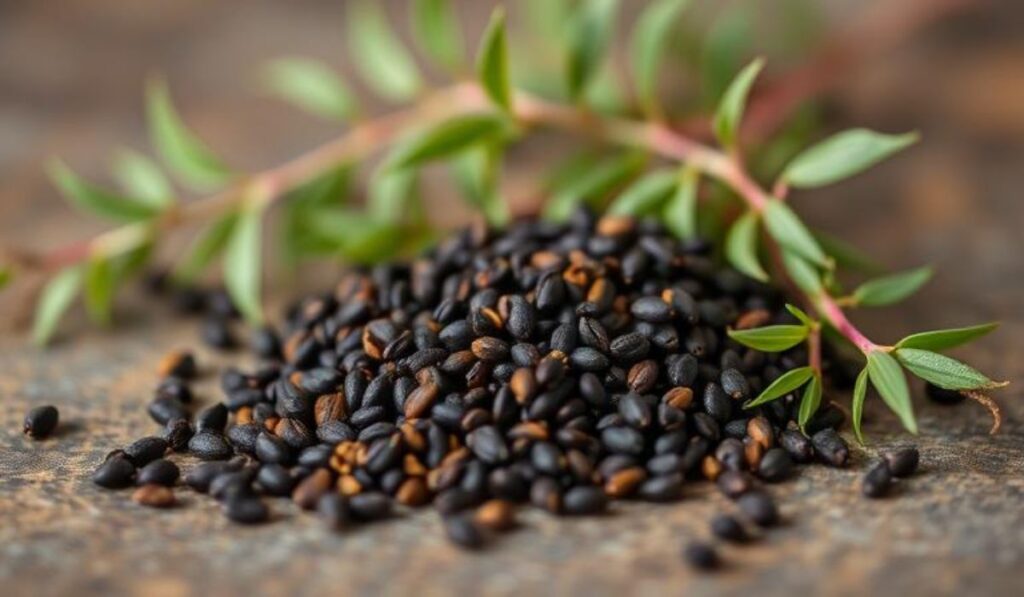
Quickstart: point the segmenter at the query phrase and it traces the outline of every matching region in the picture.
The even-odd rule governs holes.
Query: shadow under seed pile
[[[760,483],[785,480],[795,464],[818,459],[835,466],[845,465],[849,449],[833,429],[844,420],[837,408],[823,407],[807,428],[813,440],[796,431],[793,395],[747,411],[742,406],[781,374],[805,361],[802,347],[782,354],[766,354],[735,344],[725,331],[789,320],[776,291],[714,264],[704,243],[682,243],[656,223],[616,217],[599,219],[581,210],[565,225],[524,220],[499,233],[478,226],[458,233],[412,264],[391,264],[345,275],[332,293],[304,298],[289,311],[281,338],[268,328],[254,333],[252,347],[264,363],[248,374],[232,368],[221,375],[225,401],[191,415],[189,380],[197,367],[188,353],[173,353],[161,365],[162,380],[148,411],[166,430],[111,454],[95,473],[95,483],[110,488],[142,485],[134,499],[155,507],[173,505],[173,493],[157,490],[177,483],[178,467],[163,459],[167,451],[189,452],[206,461],[185,474],[185,484],[222,502],[225,516],[243,524],[268,520],[268,496],[288,496],[304,509],[316,509],[333,529],[389,516],[394,502],[411,508],[431,504],[444,516],[448,538],[466,548],[482,547],[493,534],[514,527],[514,504],[527,503],[556,514],[578,515],[603,513],[611,499],[633,498],[667,503],[681,498],[685,483],[708,478],[737,503],[741,517],[717,517],[711,532],[726,540],[743,539],[747,525],[771,526],[778,511]],[[713,566],[718,560],[711,546],[697,543],[684,551],[695,566]]]

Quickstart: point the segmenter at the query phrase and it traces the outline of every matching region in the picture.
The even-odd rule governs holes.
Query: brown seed
[[[473,354],[483,361],[498,362],[506,359],[509,354],[509,347],[507,343],[497,338],[489,336],[485,336],[472,341],[471,348]]]
[[[702,464],[702,474],[708,479],[714,481],[722,472],[723,468],[721,463],[717,459],[709,455],[704,457]]]
[[[693,392],[691,388],[678,386],[672,388],[665,393],[662,400],[667,405],[683,410],[689,408],[693,400]]]
[[[747,434],[751,439],[759,444],[766,450],[772,448],[775,442],[774,434],[771,423],[767,419],[762,416],[757,416],[749,420],[747,424]]]
[[[241,425],[251,423],[253,422],[253,411],[251,407],[246,406],[239,408],[235,415],[235,421],[236,425]]]
[[[404,413],[407,419],[416,419],[425,415],[434,404],[439,394],[439,390],[438,386],[432,383],[418,386],[407,398],[404,407]]]
[[[537,381],[532,369],[526,368],[520,368],[514,372],[510,381],[510,387],[519,404],[526,404],[535,396],[537,389]]]
[[[400,428],[406,448],[414,452],[421,452],[427,448],[426,437],[410,422],[405,422]]]
[[[321,426],[328,422],[343,420],[346,415],[346,403],[344,393],[340,392],[326,394],[317,398],[314,409],[314,416],[317,426]]]
[[[423,477],[411,477],[403,481],[395,495],[396,501],[403,505],[412,507],[424,505],[430,500],[430,493]]]
[[[604,484],[604,490],[607,495],[614,498],[620,498],[628,496],[634,493],[639,486],[646,480],[647,475],[643,468],[639,467],[629,467],[612,474]]]
[[[483,527],[496,531],[505,531],[514,527],[516,523],[515,518],[515,509],[512,503],[501,499],[493,499],[488,501],[478,508],[474,514],[474,519],[477,524]]]
[[[167,377],[172,376],[184,379],[189,379],[195,377],[197,370],[194,358],[190,352],[182,350],[174,350],[164,355],[159,362],[157,368],[158,375],[161,377]]]
[[[759,442],[750,439],[749,441],[745,442],[744,451],[745,460],[748,466],[752,470],[757,470],[763,456],[765,449]]]
[[[513,426],[508,433],[508,437],[512,439],[524,439],[540,441],[547,440],[549,435],[546,423],[533,421],[526,421]]]
[[[332,476],[329,470],[325,468],[320,468],[307,477],[293,490],[292,497],[293,501],[302,508],[307,510],[311,510],[315,508],[318,501],[323,494],[330,489],[332,482]]]
[[[347,496],[351,496],[359,494],[362,490],[362,485],[353,475],[343,475],[339,477],[336,485],[340,493]]]
[[[425,476],[427,473],[427,469],[415,455],[411,454],[405,454],[403,461],[403,471],[410,476]]]
[[[133,493],[132,500],[141,505],[156,508],[167,508],[172,507],[175,503],[175,497],[173,491],[169,488],[164,486],[153,484],[148,484],[140,487]]]
[[[635,364],[630,369],[627,376],[627,382],[632,391],[638,394],[645,394],[655,387],[658,376],[658,366],[656,361],[652,360],[646,360]]]
[[[636,223],[634,218],[629,216],[604,216],[598,222],[596,228],[598,234],[604,236],[621,236],[631,233],[635,228]]]

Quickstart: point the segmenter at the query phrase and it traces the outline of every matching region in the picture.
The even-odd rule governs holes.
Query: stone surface
[[[119,304],[119,326],[97,332],[76,316],[69,319],[64,341],[45,353],[32,348],[10,325],[22,294],[0,296],[4,325],[0,343],[0,586],[10,595],[320,593],[348,591],[364,594],[667,594],[1018,594],[1024,555],[1024,365],[1024,261],[1021,257],[1020,171],[1024,171],[1021,112],[1003,108],[998,85],[1024,71],[1024,48],[1011,32],[1022,12],[1003,2],[1003,14],[962,21],[956,31],[935,31],[852,81],[841,103],[851,122],[892,130],[919,128],[927,142],[870,175],[795,200],[811,221],[902,267],[932,261],[940,272],[936,280],[908,306],[856,316],[878,341],[893,341],[906,332],[1002,318],[1005,326],[990,338],[957,353],[988,373],[1015,382],[997,395],[1006,416],[1001,434],[990,437],[987,412],[973,405],[938,407],[916,396],[923,467],[885,500],[865,500],[859,495],[858,478],[874,451],[908,442],[874,398],[869,401],[869,448],[856,451],[849,471],[806,467],[795,480],[774,487],[786,524],[748,547],[723,549],[727,567],[714,575],[695,575],[681,562],[682,545],[706,535],[709,515],[732,507],[715,492],[695,484],[681,503],[670,505],[615,504],[609,516],[569,521],[527,511],[524,526],[479,555],[450,548],[435,514],[405,513],[394,521],[335,535],[285,503],[273,502],[274,523],[252,529],[229,525],[210,499],[178,489],[179,507],[158,512],[131,503],[130,492],[98,491],[87,477],[106,452],[157,429],[144,413],[159,357],[170,348],[197,344],[196,326],[169,319],[166,310],[133,293]],[[0,239],[48,247],[98,228],[66,210],[42,181],[38,164],[43,155],[58,151],[90,173],[100,172],[106,150],[123,142],[141,145],[136,83],[151,65],[161,65],[184,91],[183,107],[217,147],[257,163],[269,163],[316,143],[325,134],[307,119],[242,99],[244,71],[262,57],[287,52],[340,53],[339,20],[325,1],[301,16],[274,2],[231,3],[203,10],[204,3],[106,2],[70,1],[61,18],[27,2],[0,5]],[[20,435],[21,419],[31,406],[52,402],[61,410],[61,428],[52,438],[37,443]],[[200,349],[202,405],[217,399],[213,367],[232,359]],[[75,56],[93,66],[97,82],[76,74]],[[998,87],[953,102],[979,80]],[[264,126],[253,148],[251,127]],[[173,457],[187,470],[193,458]]]

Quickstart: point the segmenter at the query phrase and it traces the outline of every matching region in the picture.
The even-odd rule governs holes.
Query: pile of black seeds
[[[740,543],[779,521],[779,512],[765,485],[790,478],[795,465],[816,461],[844,467],[850,450],[834,429],[844,423],[843,411],[826,404],[808,424],[808,438],[795,427],[797,395],[745,411],[744,405],[784,372],[807,361],[803,347],[775,355],[748,349],[730,340],[725,330],[792,321],[776,291],[715,264],[707,244],[679,242],[657,222],[594,216],[580,210],[566,225],[524,220],[499,233],[478,225],[454,235],[415,262],[383,265],[345,275],[332,292],[305,298],[289,309],[280,335],[269,327],[253,333],[252,348],[262,364],[247,372],[232,368],[221,373],[222,403],[195,410],[189,383],[198,370],[189,352],[170,353],[160,364],[161,379],[147,412],[164,430],[110,454],[93,475],[96,484],[109,488],[139,486],[132,499],[155,508],[173,505],[179,467],[165,459],[167,452],[190,453],[204,461],[184,474],[184,484],[221,502],[225,516],[242,524],[268,521],[273,497],[289,498],[304,509],[317,511],[328,528],[339,529],[392,516],[395,503],[405,507],[433,506],[443,517],[449,539],[464,548],[482,547],[496,534],[515,527],[515,507],[525,503],[557,515],[602,514],[618,498],[670,503],[681,498],[688,484],[709,480],[736,504],[735,513],[712,519],[709,531],[722,540]],[[695,567],[714,567],[720,560],[711,542],[689,544],[683,552]]]

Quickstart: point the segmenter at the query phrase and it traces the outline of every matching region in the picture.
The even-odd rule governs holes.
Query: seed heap
[[[772,526],[780,515],[761,483],[786,480],[796,464],[819,460],[834,466],[845,466],[850,451],[834,429],[844,421],[840,410],[824,406],[808,425],[809,438],[795,428],[795,395],[746,411],[743,405],[784,372],[806,361],[803,347],[779,354],[763,354],[730,341],[725,330],[789,320],[776,291],[713,264],[708,244],[678,241],[658,223],[619,217],[596,218],[581,210],[566,225],[524,220],[499,233],[479,226],[457,233],[412,264],[389,264],[346,274],[333,292],[306,298],[290,308],[281,337],[268,327],[253,334],[252,349],[263,362],[255,371],[225,370],[220,378],[225,400],[191,416],[193,361],[187,353],[173,353],[160,365],[163,378],[147,411],[165,431],[112,453],[94,474],[97,485],[113,488],[142,484],[135,500],[154,507],[170,505],[167,488],[178,478],[177,467],[162,458],[167,451],[189,452],[206,461],[186,473],[185,484],[222,502],[225,516],[240,523],[263,522],[271,515],[265,497],[288,496],[302,508],[317,511],[331,529],[388,517],[395,502],[409,508],[432,504],[444,518],[449,539],[466,548],[479,548],[495,533],[514,527],[514,504],[526,503],[555,514],[588,515],[605,511],[610,499],[679,500],[687,483],[707,478],[737,504],[738,517],[716,517],[711,530],[724,541],[743,542],[750,528]],[[709,567],[718,562],[713,546],[697,544],[684,551],[696,566]]]

